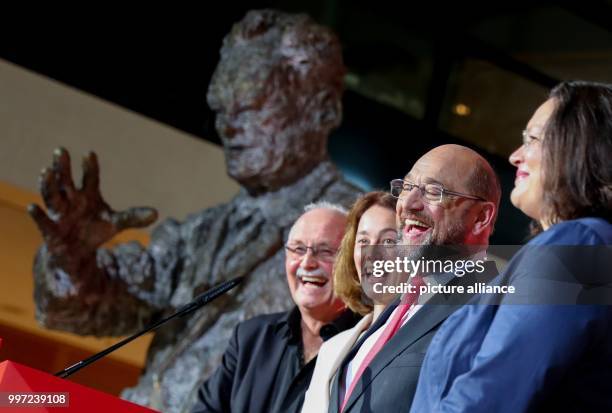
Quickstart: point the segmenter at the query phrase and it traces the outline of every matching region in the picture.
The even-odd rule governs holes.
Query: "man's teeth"
[[[428,228],[430,227],[429,225],[421,221],[410,219],[406,219],[405,222],[405,224],[407,227],[412,226],[416,226]]]
[[[323,277],[307,276],[302,276],[300,277],[303,283],[304,282],[309,282],[319,284],[324,284],[327,280],[327,279]]]

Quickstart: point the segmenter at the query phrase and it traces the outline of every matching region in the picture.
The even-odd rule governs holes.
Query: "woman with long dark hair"
[[[425,358],[411,412],[472,412],[576,411],[595,412],[612,411],[612,306],[588,302],[582,305],[553,305],[536,301],[515,305],[466,305],[445,321],[432,341]],[[516,254],[496,281],[512,284],[554,285],[538,281],[558,281],[559,274],[571,268],[558,266],[560,273],[542,270],[553,267],[531,265],[535,261],[523,259],[535,249],[547,247],[558,263],[566,259],[561,246],[589,246],[591,253],[605,254],[606,246],[612,243],[612,85],[576,81],[562,83],[552,90],[548,99],[535,112],[523,133],[523,143],[510,157],[510,161],[517,169],[515,184],[511,194],[511,202],[533,220],[533,239]],[[594,261],[582,260],[577,268],[588,276],[592,271],[610,274],[611,268],[599,268]],[[536,298],[547,291],[531,291]]]

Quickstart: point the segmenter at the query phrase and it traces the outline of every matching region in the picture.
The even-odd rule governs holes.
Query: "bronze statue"
[[[75,187],[71,176],[69,155],[63,148],[54,153],[53,167],[43,170],[40,185],[47,212],[33,204],[29,211],[45,238],[34,263],[37,318],[45,326],[85,335],[105,336],[130,334],[183,305],[213,285],[236,276],[249,275],[242,288],[222,298],[187,319],[175,321],[157,332],[148,353],[146,369],[137,386],[124,392],[124,398],[168,412],[188,411],[197,387],[216,367],[236,323],[257,314],[287,310],[292,302],[285,283],[283,246],[292,223],[302,212],[304,205],[319,199],[349,205],[360,191],[345,181],[327,157],[327,136],[340,123],[344,68],[338,39],[332,32],[303,15],[291,15],[271,10],[251,11],[224,38],[220,59],[206,96],[210,106],[216,113],[216,128],[223,142],[228,174],[242,185],[240,192],[228,202],[188,216],[183,223],[169,218],[154,230],[148,249],[133,241],[107,250],[100,246],[125,228],[144,227],[155,221],[157,214],[153,208],[132,208],[121,212],[113,211],[100,194],[97,158],[92,152],[84,159],[82,188]]]

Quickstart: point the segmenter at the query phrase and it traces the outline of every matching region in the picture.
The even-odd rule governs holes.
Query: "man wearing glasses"
[[[235,330],[220,366],[198,391],[198,400],[193,412],[299,412],[316,363],[316,356],[323,341],[337,333],[353,326],[358,320],[333,293],[332,267],[344,232],[347,211],[342,207],[324,202],[306,206],[304,213],[294,224],[290,231],[286,245],[285,269],[291,296],[296,305],[290,312],[259,316],[239,324]]]
[[[487,247],[497,214],[501,193],[500,183],[490,164],[481,156],[469,148],[457,145],[444,145],[435,148],[421,157],[404,178],[391,181],[391,194],[398,198],[396,217],[402,245],[466,245]],[[390,304],[348,354],[332,383],[329,412],[405,412],[409,410],[414,396],[424,355],[437,329],[445,319],[470,298],[470,294],[437,294],[429,297],[424,307],[423,296],[406,301],[408,294]],[[492,262],[485,262],[485,271],[477,275],[459,277],[452,274],[421,275],[418,281],[428,284],[461,285],[490,280],[497,272]]]
[[[498,208],[501,191],[500,183],[493,169],[485,159],[471,149],[457,145],[443,145],[432,150],[419,159],[403,180],[396,179],[391,182],[391,193],[399,199],[397,206],[397,224],[401,232],[403,243],[410,245],[427,245],[460,244],[487,245],[489,236],[492,231]]]

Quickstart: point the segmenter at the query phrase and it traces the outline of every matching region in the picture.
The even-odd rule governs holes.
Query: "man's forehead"
[[[338,212],[323,210],[318,211],[314,210],[305,214],[297,220],[289,234],[289,241],[324,243],[333,243],[343,235],[346,222],[346,218]]]
[[[404,179],[416,183],[436,183],[444,185],[454,182],[459,178],[455,169],[453,166],[439,159],[429,157],[419,159],[405,177]]]
[[[330,225],[329,226],[316,228],[308,227],[303,227],[295,228],[290,234],[288,240],[289,242],[309,244],[310,243],[318,245],[325,244],[330,245],[335,243],[338,238],[342,236],[342,232],[341,227]]]
[[[256,51],[250,50],[243,46],[234,46],[232,50],[223,56],[216,69],[215,75],[211,84],[215,93],[225,100],[250,100],[255,99],[264,92],[267,82],[269,81],[275,67],[274,63],[274,59],[262,50]]]

